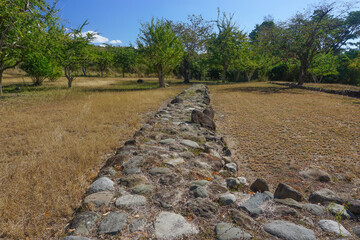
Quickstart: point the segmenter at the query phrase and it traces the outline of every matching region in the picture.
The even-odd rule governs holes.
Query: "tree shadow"
[[[268,94],[286,93],[291,94],[301,94],[297,91],[291,91],[295,88],[287,87],[263,87],[259,86],[259,87],[254,86],[252,87],[231,87],[223,89],[218,90],[218,92],[222,93],[239,92],[255,93]]]
[[[28,83],[15,83],[13,84],[8,84],[3,86],[3,92],[4,94],[8,93],[11,94],[15,94],[27,92],[46,92],[50,91],[67,89],[66,87],[60,86],[46,86],[44,85],[36,86],[32,84]]]

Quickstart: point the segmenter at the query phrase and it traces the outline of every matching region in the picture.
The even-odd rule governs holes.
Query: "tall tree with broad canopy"
[[[234,13],[227,16],[225,12],[221,14],[219,9],[217,21],[216,19],[216,24],[218,29],[218,33],[212,34],[207,44],[207,50],[209,55],[209,59],[212,64],[218,66],[222,69],[222,82],[225,83],[226,78],[226,74],[228,70],[238,59],[242,57],[245,41],[246,43],[246,34],[239,30],[236,24],[233,20]]]
[[[89,23],[86,20],[79,28],[75,29],[71,29],[71,31],[64,35],[63,39],[59,42],[60,44],[61,53],[59,59],[60,63],[64,70],[65,76],[68,81],[68,88],[72,88],[72,83],[75,79],[72,72],[79,68],[81,60],[81,56],[83,55],[83,51],[86,49],[90,42],[93,37],[93,33],[87,33],[86,37],[82,32],[83,27]]]
[[[97,66],[100,71],[101,75],[101,77],[104,77],[104,71],[108,70],[108,69],[111,65],[113,61],[113,54],[111,51],[111,47],[109,46],[105,46],[107,47],[98,47],[96,48],[95,57],[95,61]]]
[[[160,87],[165,87],[165,83],[164,76],[168,73],[181,63],[184,52],[184,48],[181,42],[177,36],[172,29],[171,24],[167,21],[153,18],[150,22],[145,23],[141,25],[140,33],[137,42],[139,49],[144,55],[147,59],[148,64],[157,71],[159,82]]]
[[[198,56],[206,51],[206,46],[205,44],[213,29],[213,25],[209,21],[205,21],[201,15],[188,15],[188,22],[171,23],[176,34],[178,35],[184,46],[185,50],[183,58],[181,65],[180,72],[184,79],[184,83],[189,83],[191,76],[191,66],[195,64],[201,58]]]
[[[45,0],[2,0],[0,3],[0,94],[3,95],[2,85],[3,72],[7,69],[13,68],[22,62],[25,56],[32,51],[31,48],[37,44],[36,39],[40,36],[48,31],[50,25],[58,25],[60,24],[56,16],[55,3],[51,4]]]
[[[335,52],[337,51],[348,42],[348,40],[357,38],[360,34],[360,11],[352,12],[350,11],[351,7],[340,7],[334,2],[332,3],[324,3],[306,12],[297,14],[281,26],[282,30],[277,38],[280,42],[280,47],[283,57],[299,61],[300,65],[300,71],[298,79],[298,85],[303,85],[304,81],[307,79],[309,71],[308,71],[315,57],[320,54],[326,54],[332,51]]]
[[[121,67],[122,71],[122,75],[124,79],[125,76],[125,72],[128,71],[135,65],[136,61],[136,52],[134,48],[132,47],[117,47],[113,48],[113,61],[115,66]]]

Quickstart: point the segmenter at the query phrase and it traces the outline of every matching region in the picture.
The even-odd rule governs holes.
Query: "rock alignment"
[[[83,202],[65,230],[62,240],[117,239],[218,239],[222,240],[239,239],[310,239],[334,239],[340,235],[354,237],[360,233],[358,225],[351,229],[354,235],[343,226],[333,222],[336,215],[352,221],[354,215],[360,215],[358,199],[350,202],[350,210],[354,212],[349,215],[341,204],[345,202],[329,189],[323,188],[311,193],[308,202],[304,195],[291,186],[280,182],[273,195],[271,187],[266,183],[266,175],[249,185],[232,157],[232,153],[224,139],[216,130],[214,119],[215,114],[210,105],[209,89],[204,85],[194,85],[175,98],[166,106],[162,108],[129,140],[108,159],[85,195]],[[330,176],[325,173],[313,170],[300,173],[305,178],[320,182],[329,182]]]

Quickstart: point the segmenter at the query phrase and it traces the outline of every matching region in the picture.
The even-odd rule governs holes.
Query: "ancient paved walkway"
[[[252,184],[251,190],[258,193],[251,193],[245,178],[239,177],[237,166],[231,158],[231,150],[227,148],[225,141],[215,130],[214,113],[211,108],[208,88],[203,85],[195,85],[182,93],[164,108],[160,110],[121,148],[109,159],[101,170],[97,179],[93,182],[88,190],[82,206],[67,227],[63,240],[110,239],[248,239],[278,239],[273,236],[291,240],[308,240],[316,239],[314,229],[310,224],[306,223],[302,226],[289,221],[284,221],[284,216],[287,220],[299,215],[300,209],[307,216],[319,217],[325,214],[324,207],[309,203],[305,204],[298,202],[303,200],[302,195],[284,183],[275,191],[276,202],[265,181],[259,179]],[[323,231],[334,231],[333,221],[327,220],[316,230]],[[344,229],[342,235],[351,234]]]

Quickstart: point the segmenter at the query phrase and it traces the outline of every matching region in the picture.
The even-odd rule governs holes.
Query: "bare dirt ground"
[[[298,89],[290,89],[286,87],[273,85],[265,83],[245,83],[210,87],[212,103],[217,113],[217,125],[221,131],[227,135],[232,149],[236,151],[241,174],[252,181],[259,177],[266,179],[274,191],[279,182],[285,182],[299,190],[307,197],[311,191],[324,187],[329,188],[337,192],[346,199],[351,198],[356,199],[360,198],[360,118],[360,100],[346,97]],[[317,166],[331,174],[333,182],[315,184],[300,177],[299,171],[310,166]]]

